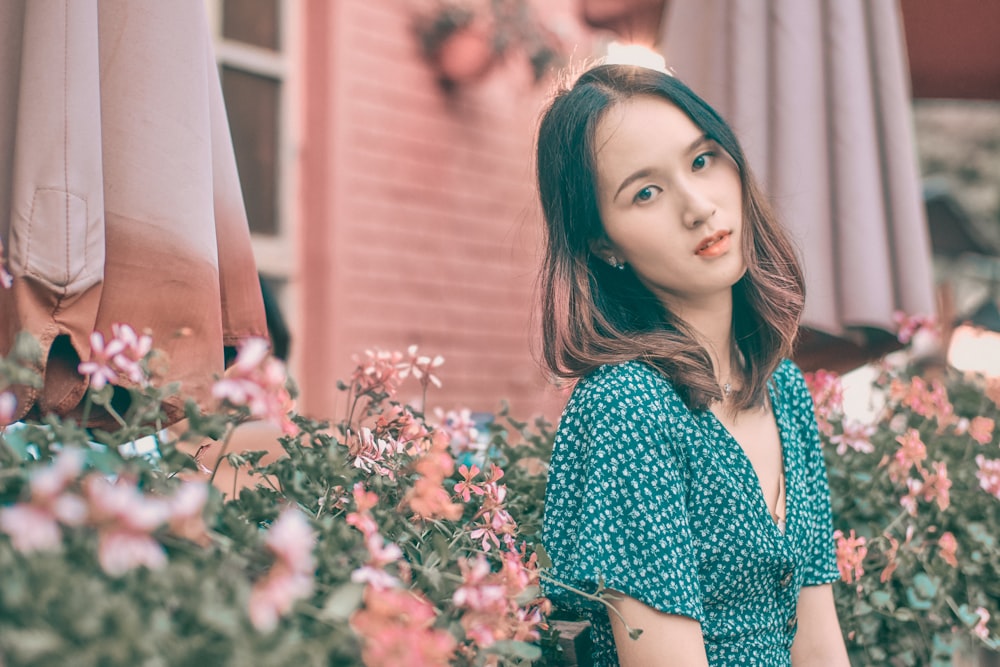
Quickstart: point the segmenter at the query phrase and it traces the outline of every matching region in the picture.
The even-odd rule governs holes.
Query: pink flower
[[[936,318],[931,316],[917,315],[911,316],[902,311],[898,311],[894,314],[893,318],[898,327],[897,337],[900,343],[906,345],[911,341],[915,334],[923,330],[926,330],[936,334],[937,324]]]
[[[17,403],[15,396],[10,391],[0,392],[0,428],[4,428],[12,422],[16,413]]]
[[[313,556],[313,551],[315,544],[315,534],[308,522],[300,511],[290,507],[282,511],[278,518],[270,527],[265,538],[265,545],[278,559],[294,571],[312,574],[315,568]]]
[[[263,578],[257,581],[251,590],[248,606],[248,614],[252,624],[261,632],[269,632],[275,629],[281,617],[289,613],[297,600],[305,598],[311,594],[313,586],[312,577],[292,570],[279,563],[274,566]]]
[[[12,275],[8,271],[1,261],[0,264],[0,285],[5,289],[10,289],[13,284],[13,279]]]
[[[121,576],[135,567],[144,566],[150,569],[158,569],[166,565],[167,559],[164,547],[147,533],[124,528],[99,531],[98,559],[105,572],[114,577]]]
[[[952,483],[948,476],[946,462],[935,462],[932,464],[933,472],[922,469],[920,474],[924,477],[923,496],[925,501],[936,501],[940,510],[943,511],[947,510],[950,504],[950,497],[949,493]]]
[[[411,345],[408,349],[409,361],[400,364],[400,369],[399,378],[405,378],[411,374],[419,381],[425,389],[430,383],[439,389],[442,385],[440,379],[432,373],[432,370],[443,364],[444,360],[440,355],[433,358],[417,354],[419,348],[415,345]]]
[[[825,421],[840,414],[843,410],[843,387],[838,374],[821,369],[804,375],[806,383],[814,400],[816,414],[818,419]]]
[[[203,482],[184,482],[168,501],[168,510],[169,514],[168,523],[170,532],[179,537],[204,545],[210,541],[207,528],[203,518],[203,510],[209,496],[208,484]]]
[[[259,631],[268,632],[275,628],[279,619],[290,611],[295,601],[306,598],[312,593],[315,564],[313,554],[315,535],[308,522],[299,510],[289,507],[282,512],[269,529],[265,538],[265,545],[275,557],[275,562],[270,571],[253,585],[248,606],[248,613],[252,623]]]
[[[959,565],[957,558],[958,543],[954,535],[950,532],[944,532],[938,540],[939,554],[942,559],[952,567],[956,567]]]
[[[95,331],[90,335],[91,351],[90,361],[82,362],[78,365],[78,373],[90,376],[90,385],[95,390],[100,390],[109,383],[117,385],[118,377],[118,372],[113,364],[114,357],[124,351],[125,343],[114,338],[106,344],[102,334]]]
[[[53,499],[63,492],[81,473],[84,463],[84,455],[80,450],[73,448],[63,448],[49,466],[33,472],[30,482],[31,495],[34,501],[48,501]]]
[[[363,640],[362,660],[366,667],[395,667],[400,664],[412,667],[445,667],[451,664],[457,642],[450,632],[432,627],[436,617],[436,609],[426,598],[418,593],[402,589],[380,589],[368,586],[364,595],[365,606],[353,614],[350,621],[351,626]]]
[[[903,435],[897,436],[896,441],[901,445],[894,455],[895,469],[892,478],[897,481],[907,474],[915,466],[920,470],[922,462],[927,458],[926,447],[922,441],[919,433],[916,429],[910,428]]]
[[[830,442],[837,445],[836,451],[838,455],[844,455],[848,448],[861,453],[871,453],[875,450],[870,440],[871,436],[877,431],[874,426],[860,423],[855,421],[844,423],[843,433],[830,437]]]
[[[147,383],[147,374],[140,364],[152,349],[152,338],[148,335],[138,336],[131,326],[115,322],[111,327],[114,339],[122,343],[123,348],[121,352],[115,355],[112,360],[116,368],[126,375],[132,383],[143,385]]]
[[[992,441],[995,424],[994,419],[978,416],[972,419],[969,425],[968,430],[970,437],[978,443],[982,445],[988,444]]]
[[[450,437],[452,450],[456,455],[469,451],[474,451],[479,434],[474,421],[471,416],[471,411],[467,409],[451,410],[446,413],[438,409],[436,415],[439,421],[439,427],[448,433]]]
[[[56,551],[62,548],[62,532],[53,514],[45,509],[29,504],[23,503],[8,507],[0,508],[0,529],[9,536],[15,549],[24,553],[29,553],[37,551]]]
[[[165,524],[170,518],[170,509],[168,504],[163,498],[151,498],[143,494],[128,479],[120,478],[113,483],[101,477],[91,476],[84,480],[84,492],[89,504],[92,521],[99,525],[103,524],[113,530],[123,529],[148,534]]]
[[[218,400],[234,407],[246,407],[252,417],[268,420],[280,427],[286,435],[296,434],[296,428],[289,415],[294,405],[286,386],[287,378],[285,366],[281,361],[269,355],[267,341],[257,338],[249,338],[241,344],[237,358],[224,377],[213,385],[212,394]]]
[[[980,483],[981,488],[1000,500],[1000,460],[988,460],[981,454],[974,457],[978,467],[976,475]]]
[[[402,444],[383,439],[376,439],[369,428],[362,427],[358,434],[348,434],[348,446],[350,455],[355,457],[353,463],[355,467],[370,473],[374,471],[381,475],[394,479],[394,472],[384,465],[387,456],[392,456],[402,451]]]
[[[899,563],[897,557],[899,546],[899,542],[891,536],[886,535],[891,547],[886,550],[887,562],[880,575],[880,583],[886,583],[898,567]]]
[[[847,583],[851,583],[865,574],[862,564],[867,552],[866,541],[865,537],[856,537],[853,528],[847,538],[841,530],[835,531],[837,565],[843,580]]]
[[[974,612],[980,617],[973,629],[973,633],[980,638],[988,641],[990,633],[987,624],[991,617],[990,611],[982,607],[978,607]]]
[[[471,500],[470,492],[479,495],[483,495],[485,491],[483,487],[472,483],[472,479],[480,473],[480,469],[474,463],[470,468],[463,464],[458,469],[459,474],[463,476],[463,480],[454,486],[454,490],[466,503]]]
[[[378,349],[374,350],[366,350],[363,358],[353,356],[357,366],[351,377],[352,384],[356,389],[359,395],[377,393],[384,393],[390,396],[394,396],[402,379],[400,372],[403,355],[398,352],[391,352]]]
[[[502,612],[506,607],[507,596],[503,585],[493,577],[489,563],[484,557],[480,556],[474,561],[460,560],[459,564],[463,577],[463,584],[454,592],[452,600],[456,607],[482,612],[499,610]]]

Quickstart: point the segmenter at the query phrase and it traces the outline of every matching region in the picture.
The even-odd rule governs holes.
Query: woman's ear
[[[591,252],[600,259],[605,262],[614,265],[616,259],[614,246],[606,236],[602,237],[591,242],[590,247]]]

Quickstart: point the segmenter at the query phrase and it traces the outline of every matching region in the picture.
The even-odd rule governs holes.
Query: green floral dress
[[[833,582],[839,578],[835,557],[828,484],[810,396],[799,368],[786,359],[772,377],[769,390],[781,436],[786,477],[787,527],[784,535],[771,518],[756,473],[741,447],[711,411],[689,411],[666,377],[639,361],[601,367],[578,383],[560,421],[548,477],[543,542],[553,562],[551,576],[567,585],[593,592],[600,582],[662,611],[700,620],[710,666],[789,666],[790,650],[797,626],[796,608],[800,587]],[[619,664],[606,608],[553,585],[545,590],[558,606],[582,610],[592,621],[596,666]]]

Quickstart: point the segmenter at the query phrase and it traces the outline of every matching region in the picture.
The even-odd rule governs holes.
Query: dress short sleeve
[[[792,372],[790,385],[794,417],[797,426],[800,430],[804,451],[806,486],[803,502],[807,505],[802,513],[805,522],[806,536],[804,544],[805,572],[804,586],[836,582],[840,577],[836,562],[829,483],[815,413],[814,402],[800,370],[792,362],[786,361]]]
[[[553,563],[551,573],[556,580],[591,593],[602,584],[637,599],[658,610],[702,620],[704,614],[699,587],[698,572],[687,511],[688,475],[685,458],[668,436],[670,402],[663,402],[665,379],[638,362],[600,368],[578,384],[564,412],[557,434],[548,478],[543,534],[543,541]],[[569,607],[596,608],[582,598],[550,585],[545,592],[558,604]]]

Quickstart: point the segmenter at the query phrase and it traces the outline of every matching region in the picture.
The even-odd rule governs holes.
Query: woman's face
[[[630,265],[639,280],[676,314],[708,302],[713,297],[731,295],[731,288],[747,270],[741,248],[742,216],[742,187],[739,171],[733,160],[677,107],[661,98],[641,95],[610,108],[595,130],[598,205],[606,237],[592,248],[605,261],[611,256]]]

